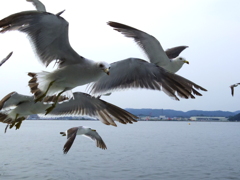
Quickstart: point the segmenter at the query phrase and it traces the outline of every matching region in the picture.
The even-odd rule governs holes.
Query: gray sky
[[[112,62],[132,57],[147,59],[138,46],[130,39],[126,38],[121,34],[115,31],[110,27],[106,25],[106,21],[115,21],[132,26],[148,33],[156,37],[165,49],[176,46],[183,45],[189,45],[188,49],[184,50],[181,56],[187,59],[190,63],[176,73],[207,89],[209,92],[201,92],[204,96],[193,99],[175,101],[168,97],[165,93],[158,91],[138,89],[119,91],[114,93],[108,97],[102,97],[107,101],[123,108],[144,108],[171,109],[187,111],[190,110],[218,110],[235,111],[240,109],[240,87],[236,88],[234,97],[231,96],[229,86],[240,81],[240,61],[239,57],[240,51],[240,15],[239,11],[240,7],[240,0],[234,0],[141,0],[123,0],[119,1],[107,0],[84,1],[62,0],[41,0],[45,5],[48,12],[56,13],[65,9],[66,10],[62,15],[69,23],[69,37],[72,47],[81,55],[89,59],[100,61]],[[0,69],[1,85],[0,98],[11,92],[16,91],[23,94],[30,95],[30,93],[27,83],[31,78],[27,76],[27,72],[49,71],[53,70],[53,63],[47,69],[41,64],[38,61],[25,34],[14,31],[0,35],[0,59],[6,56],[10,51],[14,51],[13,55]],[[0,17],[1,19],[11,14],[26,10],[34,10],[32,4],[22,0],[6,0],[1,6]],[[86,86],[82,86],[72,90],[86,92]]]

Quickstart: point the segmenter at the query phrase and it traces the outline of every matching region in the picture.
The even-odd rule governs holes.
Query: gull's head
[[[99,62],[97,63],[98,67],[99,68],[103,71],[108,75],[110,74],[109,70],[110,72],[110,64],[109,64],[105,62]]]
[[[176,60],[183,63],[184,65],[184,63],[189,64],[189,63],[185,58],[179,57],[177,58],[176,59]]]

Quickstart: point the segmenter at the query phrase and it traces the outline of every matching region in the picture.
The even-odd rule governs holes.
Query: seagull
[[[138,117],[130,113],[125,110],[98,98],[89,95],[89,94],[78,92],[73,92],[73,98],[69,100],[66,96],[61,96],[59,99],[60,103],[51,111],[50,115],[58,116],[63,115],[86,115],[98,118],[101,122],[107,125],[118,126],[114,121],[124,124],[130,123],[137,122]],[[50,102],[55,102],[56,96],[47,97],[46,99],[47,103],[39,102],[34,102],[34,96],[29,96],[20,94],[14,91],[5,96],[0,102],[0,122],[8,124],[5,130],[5,133],[7,128],[9,124],[11,126],[8,128],[16,127],[16,129],[19,129],[23,120],[25,120],[29,115],[36,114],[44,114],[47,108],[51,106]]]
[[[231,93],[233,97],[234,95],[234,88],[238,86],[239,84],[240,86],[240,83],[235,83],[237,84],[234,84],[230,86],[231,90]]]
[[[37,10],[38,11],[46,12],[46,10],[45,6],[41,1],[37,0],[25,0],[28,2],[32,2],[32,3],[35,7]]]
[[[81,126],[77,127],[74,127],[69,129],[65,132],[61,132],[59,133],[63,135],[61,136],[67,136],[67,141],[64,146],[63,149],[63,153],[66,154],[67,154],[71,147],[76,137],[76,135],[82,135],[87,137],[91,139],[96,142],[96,146],[100,148],[106,150],[104,149],[108,149],[107,148],[104,142],[101,137],[97,132],[96,130],[87,127]]]
[[[0,66],[1,66],[12,56],[13,52],[11,52],[0,62]]]
[[[182,57],[176,57],[176,55],[178,56],[179,54],[179,50],[177,50],[175,55],[171,57],[172,56],[168,57],[166,53],[168,50],[165,53],[159,41],[154,37],[142,31],[132,27],[117,22],[109,21],[107,24],[112,27],[117,31],[121,33],[125,36],[128,37],[133,38],[134,40],[144,52],[147,56],[149,58],[150,62],[162,67],[170,72],[175,73],[182,67],[184,63],[190,64],[189,63],[189,62],[183,58]],[[179,46],[184,50],[187,46]]]
[[[193,94],[201,96],[201,94],[196,90],[194,88],[206,91],[204,88],[180,76],[171,73],[153,63],[149,63],[141,59],[133,58],[122,60],[109,64],[105,62],[96,62],[85,58],[76,53],[70,45],[68,37],[68,22],[59,15],[55,15],[50,13],[37,11],[25,11],[23,12],[17,13],[0,20],[1,33],[2,33],[12,30],[17,30],[21,32],[25,32],[30,37],[37,55],[42,63],[48,66],[52,61],[56,60],[58,68],[52,72],[48,72],[44,71],[39,73],[28,73],[29,76],[33,78],[29,80],[29,86],[35,97],[35,101],[42,101],[47,96],[51,96],[58,93],[55,103],[47,110],[47,114],[52,111],[56,105],[60,96],[67,91],[69,92],[68,98],[72,97],[71,89],[81,85],[87,84],[100,81],[101,88],[93,86],[95,88],[89,92],[101,95],[102,91],[111,91],[115,89],[144,88],[148,89],[163,90],[166,94],[179,101],[178,95],[182,98],[195,98]]]
[[[59,15],[55,15],[50,13],[37,11],[25,11],[11,15],[5,18],[0,21],[1,33],[8,31],[15,30],[26,33],[29,36],[37,55],[42,63],[47,67],[50,63],[55,60],[59,68],[51,72],[47,72],[45,71],[37,73],[29,73],[28,75],[32,77],[29,83],[32,92],[35,96],[35,101],[42,101],[47,96],[51,96],[57,93],[59,98],[61,94],[68,91],[67,95],[72,98],[71,89],[83,85],[96,81],[105,74],[109,75],[110,64],[103,62],[96,62],[85,58],[76,53],[69,43],[68,34],[68,22]],[[49,108],[48,113],[57,105],[57,101]]]
[[[175,100],[181,100],[177,97],[188,99],[195,99],[194,95],[201,96],[203,95],[196,90],[208,91],[206,89],[187,79],[176,74],[171,73],[166,70],[165,69],[154,64],[138,58],[129,58],[124,60],[114,62],[114,63],[110,64],[111,68],[111,75],[101,77],[97,82],[91,83],[89,87],[90,91],[90,94],[99,96],[105,94],[111,93],[115,91],[120,90],[132,88],[142,88],[162,91]]]

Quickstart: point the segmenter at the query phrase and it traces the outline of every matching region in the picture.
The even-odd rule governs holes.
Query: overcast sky
[[[207,89],[209,92],[200,92],[204,95],[195,99],[182,99],[179,101],[172,100],[165,93],[158,91],[138,89],[119,91],[114,93],[108,97],[103,97],[103,99],[122,108],[137,108],[172,109],[185,111],[192,110],[216,110],[233,111],[240,110],[240,87],[236,88],[234,97],[231,96],[229,86],[240,81],[240,11],[240,0],[147,0],[123,0],[119,1],[107,0],[84,1],[62,0],[42,0],[46,7],[47,11],[55,14],[65,9],[66,10],[62,15],[69,23],[69,37],[72,47],[81,55],[89,59],[100,61],[112,62],[132,57],[147,59],[138,46],[130,39],[126,38],[121,34],[115,31],[105,23],[108,21],[115,21],[132,26],[148,33],[156,37],[165,49],[176,46],[183,45],[190,46],[180,55],[189,61],[190,65],[184,65],[182,69],[176,73]],[[46,69],[37,59],[25,34],[13,31],[4,34],[0,34],[0,59],[6,56],[10,51],[14,51],[13,55],[0,69],[1,84],[0,97],[3,97],[14,90],[22,94],[31,95],[27,84],[30,79],[27,75],[27,72],[38,72],[44,70],[53,71],[53,65]],[[0,19],[17,12],[28,10],[34,10],[33,6],[25,0],[8,0],[1,4]],[[86,86],[82,86],[74,89],[74,91],[79,91],[86,92]]]

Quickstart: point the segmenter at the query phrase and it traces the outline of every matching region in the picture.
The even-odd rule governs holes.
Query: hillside
[[[240,121],[240,113],[236,115],[229,118],[229,121]]]
[[[134,109],[128,108],[126,110],[135,115],[140,116],[157,116],[163,115],[167,117],[188,117],[186,118],[193,116],[210,116],[223,117],[227,117],[234,116],[240,112],[238,111],[234,112],[226,111],[209,111],[195,110],[191,110],[186,112],[174,110],[166,109]]]

